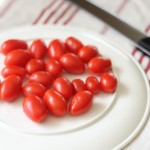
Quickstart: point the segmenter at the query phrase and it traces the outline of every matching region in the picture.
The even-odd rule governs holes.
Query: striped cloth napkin
[[[72,26],[89,29],[100,34],[117,43],[122,46],[124,50],[133,55],[138,62],[140,63],[146,74],[150,82],[150,59],[146,56],[136,49],[132,42],[119,33],[108,26],[101,20],[98,19],[89,13],[75,5],[71,3],[66,0],[35,0],[37,1],[31,0],[0,0],[0,32],[11,28],[16,27],[27,25],[51,24],[59,24],[67,26],[67,25]],[[113,12],[119,17],[123,20],[140,30],[144,32],[148,35],[150,35],[150,0],[117,0],[113,1],[107,0],[90,0],[98,5],[102,5]],[[146,126],[142,133],[129,145],[124,149],[131,150],[150,150],[150,120]]]

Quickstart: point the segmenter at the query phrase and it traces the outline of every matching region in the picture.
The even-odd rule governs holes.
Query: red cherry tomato
[[[85,84],[86,84],[87,90],[91,91],[93,95],[94,94],[97,94],[100,90],[100,84],[97,78],[93,76],[88,76],[90,77],[87,77]]]
[[[64,97],[59,93],[53,90],[47,90],[45,94],[44,95],[43,99],[46,104],[46,105],[51,113],[56,116],[64,116],[67,110],[67,103]]]
[[[78,57],[86,63],[87,63],[93,58],[97,56],[98,56],[98,51],[97,47],[96,47],[92,45],[86,45],[88,46],[84,46],[79,50],[78,55]]]
[[[93,96],[91,92],[89,91],[80,91],[76,94],[75,94],[70,103],[69,110],[70,114],[73,115],[78,115],[83,113],[89,110],[93,102]]]
[[[73,88],[75,93],[80,92],[78,91],[86,90],[86,86],[82,80],[80,79],[74,79],[72,82]]]
[[[29,78],[29,82],[37,82],[43,85],[47,88],[51,86],[50,85],[52,84],[53,79],[52,74],[51,76],[48,72],[44,71],[40,71],[33,73]]]
[[[5,55],[6,55],[10,52],[17,49],[27,49],[28,47],[27,43],[25,42],[27,41],[16,39],[12,39],[8,40],[3,43],[2,44],[0,48],[0,51]]]
[[[11,65],[7,66],[6,66],[2,69],[1,74],[3,77],[4,78],[5,78],[11,75],[15,75],[19,76],[23,79],[26,75],[26,70],[22,67]]]
[[[57,39],[56,39],[52,41],[51,42],[48,48],[48,54],[50,58],[55,58],[53,59],[59,60],[61,56],[65,53],[66,53],[66,49],[65,44],[61,41]]]
[[[110,70],[111,68],[111,60],[107,58],[101,57],[95,57],[91,59],[88,64],[88,69],[90,73],[101,74],[105,72]]]
[[[27,117],[33,121],[36,122],[40,122],[44,120],[46,118],[47,114],[47,110],[45,105],[43,101],[40,97],[33,95],[29,96],[28,96],[24,98],[23,102],[22,106],[23,104],[23,110]]]
[[[117,80],[114,74],[109,72],[102,74],[101,78],[100,79],[100,84],[103,91],[106,92],[110,93],[111,92],[115,92],[117,85]]]
[[[46,71],[47,71],[51,74],[53,75],[51,76],[57,77],[61,75],[62,73],[62,67],[60,63],[61,62],[56,61],[58,60],[53,59],[49,59],[47,63],[46,64]]]
[[[29,60],[33,57],[30,51],[26,51],[21,49],[17,50],[16,50],[9,52],[6,56],[6,57],[4,61],[5,65],[14,65],[24,67]]]
[[[0,95],[1,99],[2,99],[9,102],[16,100],[19,96],[21,92],[22,88],[22,81],[20,77],[15,75],[11,75],[7,77],[1,84]]]
[[[33,55],[35,59],[43,59],[45,56],[47,52],[47,48],[46,45],[43,40],[39,39],[38,39],[34,41],[33,41],[29,49]]]
[[[65,42],[65,43],[67,50],[73,53],[77,54],[79,50],[83,47],[83,45],[81,41],[74,37],[68,37]]]
[[[68,73],[77,74],[82,74],[85,70],[85,66],[83,62],[78,58],[78,56],[72,53],[68,53],[64,54],[62,57],[61,55],[60,62],[63,67]]]
[[[73,94],[73,87],[69,80],[63,77],[59,77],[61,78],[57,78],[53,83],[53,89],[60,93],[67,101]]]
[[[28,61],[25,67],[26,70],[28,74],[31,74],[38,71],[44,71],[45,69],[45,62],[43,60],[39,59],[32,59]]]
[[[22,91],[23,89],[23,92],[24,96],[28,96],[33,95],[43,98],[44,95],[46,91],[45,85],[44,87],[42,84],[36,82],[32,82],[27,84],[23,87]]]

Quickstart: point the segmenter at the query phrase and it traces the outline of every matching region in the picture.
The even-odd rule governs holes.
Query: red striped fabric
[[[59,22],[60,19],[64,16],[65,16],[66,13],[72,8],[72,4],[69,4],[63,11],[56,19],[54,22],[55,25],[58,21]]]
[[[40,20],[47,10],[48,10],[59,0],[52,0],[54,1],[50,2],[51,3],[47,5],[49,6],[47,6],[43,9],[42,10],[38,16],[33,23],[33,24],[37,24],[39,20]]]
[[[74,17],[79,11],[79,8],[75,8],[74,10],[70,15],[63,23],[65,25],[67,25]]]
[[[12,6],[16,0],[9,0],[5,7],[4,7],[0,13],[0,17],[2,17],[10,8]]]
[[[65,4],[65,0],[62,0],[56,8],[51,12],[50,13],[47,17],[43,23],[44,24],[48,23],[49,21],[56,12]]]

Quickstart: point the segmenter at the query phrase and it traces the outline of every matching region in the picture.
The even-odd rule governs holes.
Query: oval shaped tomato
[[[78,39],[74,37],[68,37],[65,42],[65,43],[67,50],[73,53],[77,54],[78,52],[83,46],[82,42]]]
[[[84,46],[80,49],[78,53],[78,57],[86,63],[87,63],[93,58],[97,56],[98,56],[98,50],[96,46],[91,45],[87,45],[85,46]]]
[[[52,84],[53,79],[52,74],[51,76],[48,72],[44,71],[40,71],[33,73],[29,78],[29,82],[37,82],[43,85],[47,88],[51,86],[50,85]]]
[[[85,82],[87,90],[91,91],[93,95],[94,94],[97,94],[100,90],[100,84],[98,80],[95,76],[89,76],[88,78],[87,76],[86,82]]]
[[[73,87],[69,80],[63,77],[59,77],[61,78],[57,78],[53,83],[53,89],[60,93],[67,101],[73,94]]]
[[[110,93],[111,92],[115,92],[115,91],[117,87],[117,80],[114,74],[112,73],[109,72],[102,74],[100,78],[100,84],[103,91],[106,92]]]
[[[83,61],[80,60],[77,55],[76,55],[72,53],[67,53],[63,55],[62,55],[60,59],[60,62],[62,66],[68,73],[77,74],[82,74],[85,70],[85,63],[84,65]]]
[[[89,91],[80,91],[76,94],[75,94],[70,103],[69,110],[70,114],[73,115],[79,115],[89,110],[92,105],[93,101],[93,96],[91,92]]]
[[[11,75],[9,76],[1,83],[0,94],[1,99],[2,99],[9,102],[16,100],[19,96],[21,92],[22,88],[22,81],[20,77],[15,75]]]
[[[26,71],[23,67],[11,65],[7,65],[9,66],[6,66],[2,69],[1,74],[3,77],[4,78],[5,78],[11,75],[15,75],[19,76],[23,79],[26,75]]]
[[[6,56],[6,57],[4,61],[5,65],[14,65],[18,66],[25,67],[26,63],[32,58],[33,58],[33,57],[30,51],[26,51],[21,49],[17,50],[16,50],[9,52]]]
[[[76,93],[83,90],[86,90],[86,85],[85,85],[83,80],[79,79],[75,79],[70,83],[72,83],[75,94]]]
[[[44,95],[46,91],[45,85],[44,87],[42,84],[36,82],[32,82],[27,84],[23,87],[22,91],[23,91],[24,96],[28,96],[33,95],[43,98]]]
[[[59,93],[53,90],[47,90],[45,94],[44,95],[43,99],[46,105],[51,113],[56,116],[64,116],[67,110],[67,103],[64,97]]]
[[[35,59],[43,59],[47,53],[47,49],[46,45],[43,40],[39,39],[37,39],[33,41],[29,49],[33,55]]]
[[[5,55],[6,55],[10,52],[17,49],[27,49],[28,47],[27,43],[25,42],[27,41],[16,39],[8,39],[10,40],[5,40],[7,41],[3,42],[0,48],[0,51]]]
[[[59,60],[61,56],[65,53],[66,53],[66,48],[64,43],[58,39],[56,39],[52,41],[51,42],[49,45],[48,50],[48,54],[50,58],[55,58],[53,59]]]
[[[38,59],[32,59],[28,61],[25,67],[26,70],[28,74],[31,74],[38,71],[44,71],[45,69],[45,64],[44,60]]]
[[[62,67],[59,61],[58,61],[54,59],[49,59],[47,63],[46,64],[46,71],[48,71],[52,76],[57,77],[61,75],[62,73]]]
[[[44,120],[46,118],[47,114],[47,110],[45,105],[43,101],[40,97],[33,95],[29,96],[28,96],[24,98],[22,106],[23,106],[23,110],[24,112],[28,118],[35,122],[40,122]]]
[[[90,73],[99,74],[101,74],[105,72],[110,70],[111,68],[111,60],[108,58],[102,57],[98,56],[100,57],[95,57],[90,60],[88,64],[88,69]]]

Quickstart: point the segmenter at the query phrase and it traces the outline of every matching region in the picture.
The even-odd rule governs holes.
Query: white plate
[[[32,27],[26,27],[9,31],[1,34],[0,37],[0,41],[2,42],[7,39],[12,38],[19,38],[31,41],[36,38],[40,38],[45,39],[47,43],[54,38],[59,38],[63,40],[70,35],[78,38],[85,44],[92,44],[97,46],[101,54],[111,59],[113,64],[113,70],[117,76],[119,84],[118,85],[117,92],[113,94],[105,94],[101,92],[99,95],[94,97],[94,104],[90,111],[78,117],[73,117],[69,115],[59,118],[60,117],[49,116],[46,121],[40,124],[32,123],[24,114],[21,107],[22,97],[13,103],[7,103],[0,100],[0,124],[7,129],[16,130],[29,133],[27,134],[22,133],[19,135],[14,133],[13,140],[11,138],[10,143],[12,143],[16,150],[20,149],[20,145],[14,145],[13,141],[19,139],[20,143],[24,145],[24,150],[33,147],[38,150],[41,150],[41,144],[45,146],[44,150],[52,148],[54,150],[64,149],[69,150],[75,150],[79,149],[94,150],[121,149],[131,141],[140,131],[146,122],[149,112],[150,105],[149,100],[149,84],[145,75],[139,64],[130,56],[124,52],[118,47],[109,41],[100,36],[85,30],[66,27],[54,26],[34,26]],[[66,75],[71,80],[74,78],[85,78],[87,74],[80,76]],[[0,54],[0,71],[4,65],[3,64],[4,56]],[[0,138],[1,140],[1,133]]]

